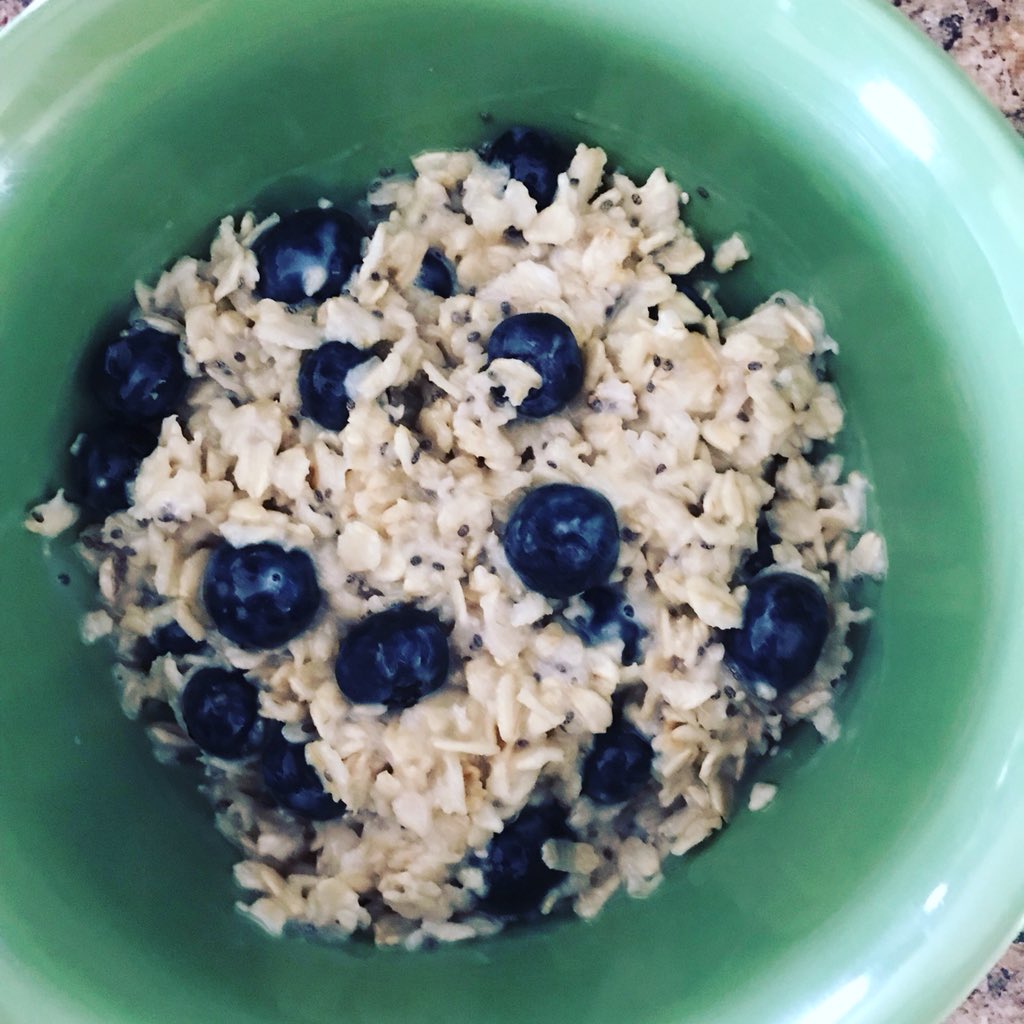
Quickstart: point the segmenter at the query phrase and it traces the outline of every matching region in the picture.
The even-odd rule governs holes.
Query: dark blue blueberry
[[[509,563],[527,587],[551,598],[566,598],[605,583],[616,565],[619,552],[619,531],[614,509],[602,494],[580,486],[567,484],[547,484],[530,491],[515,508],[506,527],[503,544]]]
[[[204,641],[195,640],[174,620],[159,627],[148,637],[142,638],[137,644],[135,650],[135,659],[141,671],[148,672],[156,658],[169,654],[183,656],[196,653],[205,647]]]
[[[541,848],[548,839],[573,839],[574,835],[566,823],[566,812],[558,804],[549,803],[525,808],[490,841],[483,867],[486,889],[481,901],[482,909],[495,916],[511,918],[526,915],[538,909],[547,893],[563,880],[567,874],[544,865]]]
[[[518,408],[519,414],[532,418],[539,418],[561,410],[581,389],[584,374],[582,358],[578,344],[570,328],[559,318],[547,313],[525,313],[511,316],[499,323],[493,330],[487,345],[488,360],[516,359],[526,362],[540,375],[541,384],[529,392]]]
[[[543,130],[522,126],[514,126],[502,134],[487,147],[484,158],[493,164],[502,164],[508,168],[511,177],[523,183],[536,202],[538,209],[549,206],[556,196],[558,175],[567,169],[571,161],[571,154],[555,139]]]
[[[585,613],[567,618],[568,624],[587,645],[593,646],[605,643],[619,641],[622,645],[621,661],[624,666],[638,664],[640,660],[640,644],[647,631],[635,621],[633,609],[619,589],[609,585],[593,587],[581,594],[580,598],[585,606]]]
[[[455,290],[456,282],[454,269],[449,261],[439,250],[432,248],[427,250],[415,282],[417,286],[433,293],[442,298],[451,297]]]
[[[723,635],[727,662],[735,675],[747,683],[766,682],[780,692],[792,687],[809,675],[821,654],[829,629],[829,609],[825,596],[815,583],[802,576],[786,572],[778,572],[758,577],[750,583],[740,628]]]
[[[410,707],[443,685],[447,677],[450,657],[447,635],[436,614],[408,603],[369,616],[351,628],[341,643],[335,669],[338,685],[347,698],[356,703],[382,703],[393,709]]]
[[[141,324],[128,330],[107,344],[100,352],[95,377],[95,391],[101,403],[120,420],[132,423],[158,421],[175,412],[183,401],[189,383],[177,336]]]
[[[227,639],[241,647],[252,650],[279,647],[300,634],[309,627],[319,608],[321,596],[313,563],[308,554],[298,549],[287,550],[273,543],[265,542],[236,548],[224,542],[211,555],[204,575],[203,598],[207,611],[218,629]]]
[[[135,479],[141,462],[155,448],[156,438],[149,434],[132,428],[101,427],[83,434],[78,441],[72,456],[68,495],[70,499],[83,506],[87,519],[101,519],[130,505],[128,489]]]
[[[742,564],[742,572],[744,577],[753,578],[775,563],[772,547],[780,541],[780,537],[773,531],[768,521],[766,509],[762,509],[757,519],[756,548],[744,560]]]
[[[328,341],[305,353],[301,360],[298,378],[298,385],[301,402],[301,413],[327,429],[338,431],[345,427],[349,418],[349,396],[345,386],[346,377],[351,370],[368,359],[371,353],[346,342]]]
[[[336,800],[325,791],[321,780],[315,769],[306,761],[305,744],[288,742],[279,730],[274,730],[268,738],[262,753],[262,772],[265,786],[280,805],[308,819],[322,821],[340,817],[347,809],[344,803]]]
[[[653,757],[653,751],[650,741],[634,727],[623,720],[617,720],[607,732],[595,737],[592,746],[585,759],[582,774],[582,793],[594,801],[603,804],[622,803],[631,797],[650,780]]]
[[[260,236],[253,245],[259,269],[258,291],[261,296],[294,305],[310,300],[321,302],[327,298],[340,295],[361,257],[361,245],[364,235],[363,229],[353,217],[337,209],[316,207],[301,210],[286,216]]]
[[[183,690],[181,698],[181,713],[188,734],[204,752],[223,759],[236,759],[253,752],[258,745],[262,733],[257,690],[241,671],[208,666],[194,673]]]
[[[160,654],[172,654],[178,656],[183,656],[197,652],[205,646],[203,641],[193,639],[177,621],[172,621],[160,627],[153,633],[153,641]]]
[[[681,275],[670,275],[671,280],[677,291],[686,296],[698,309],[703,316],[713,316],[713,311],[710,305],[692,281],[688,277]]]

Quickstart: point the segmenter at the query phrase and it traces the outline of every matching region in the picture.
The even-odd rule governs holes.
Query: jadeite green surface
[[[0,39],[0,440],[3,550],[0,631],[0,1017],[1,1024],[264,1024],[446,1022],[786,1024],[934,1024],[1009,941],[1024,912],[1024,794],[1022,535],[1024,404],[1024,165],[1013,137],[945,60],[880,4],[816,0],[517,0],[297,0],[289,4],[232,0],[46,0]],[[25,508],[55,485],[80,402],[74,371],[83,350],[127,312],[133,279],[202,244],[222,212],[356,196],[377,170],[423,148],[475,144],[487,133],[481,110],[501,124],[526,119],[602,145],[634,173],[662,164],[688,188],[709,187],[692,220],[711,237],[741,229],[755,256],[728,287],[738,306],[785,285],[817,301],[843,348],[839,376],[860,461],[870,469],[892,559],[877,618],[843,707],[844,738],[820,750],[805,735],[767,775],[784,786],[767,812],[741,815],[720,839],[670,871],[667,883],[645,903],[617,898],[594,925],[566,922],[469,946],[411,955],[268,939],[232,911],[231,851],[218,837],[190,776],[157,767],[140,732],[119,715],[103,650],[84,650],[75,637],[85,580],[62,589],[55,576],[72,561],[19,529]]]

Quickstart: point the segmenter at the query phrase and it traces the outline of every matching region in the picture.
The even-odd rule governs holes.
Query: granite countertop
[[[1017,130],[1024,134],[1024,0],[891,0],[894,6],[900,9],[956,60],[988,97],[1000,108]],[[1024,937],[1023,933],[962,1006],[949,1017],[944,1024],[1020,1024],[1024,1019]],[[32,0],[0,0],[0,27],[30,4]]]

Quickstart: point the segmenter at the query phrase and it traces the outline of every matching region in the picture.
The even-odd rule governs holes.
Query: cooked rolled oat
[[[224,219],[207,260],[184,258],[137,295],[141,318],[179,336],[191,384],[184,410],[163,420],[157,448],[142,462],[126,508],[85,529],[80,548],[98,578],[101,608],[86,619],[88,636],[112,635],[123,710],[144,720],[162,760],[199,758],[219,828],[243,853],[235,877],[249,895],[242,908],[273,932],[295,924],[339,935],[369,929],[378,943],[416,945],[492,933],[502,924],[488,900],[488,844],[528,805],[567,808],[567,827],[542,845],[552,880],[542,910],[564,901],[591,917],[618,887],[642,896],[657,886],[665,857],[685,853],[726,822],[736,780],[794,721],[811,718],[825,736],[833,735],[832,690],[849,659],[847,629],[868,616],[846,601],[850,578],[884,573],[884,544],[864,529],[867,480],[844,474],[837,454],[810,461],[811,445],[834,439],[844,419],[834,387],[816,372],[833,345],[816,311],[788,294],[775,295],[744,320],[708,317],[669,277],[690,273],[706,255],[679,215],[686,196],[658,169],[641,185],[608,170],[602,150],[580,145],[559,180],[556,199],[540,211],[524,184],[469,151],[417,156],[412,178],[387,178],[367,196],[376,225],[344,294],[294,308],[260,295],[254,242],[278,220]],[[548,483],[578,484],[607,498],[620,528],[619,554],[609,581],[635,627],[587,631],[585,599],[549,599],[523,585],[503,549],[503,528],[523,495]],[[235,646],[215,629],[201,592],[210,550],[225,542],[237,548],[267,542],[311,555],[323,602],[311,626],[272,651]],[[214,666],[238,668],[257,690],[260,720],[304,747],[334,817],[314,821],[271,798],[257,752],[224,761],[198,751],[183,725],[180,694],[197,670]],[[811,675],[786,692],[740,682],[723,661],[722,632],[740,627],[755,551],[769,572],[795,572],[817,583],[831,608],[828,637]],[[357,621],[397,605],[416,605],[450,630],[447,681],[408,707],[348,702],[334,676],[339,643]],[[583,355],[583,391],[559,413],[530,419],[517,409],[542,385],[537,369],[518,358],[487,359],[487,341],[498,322],[526,312],[552,314],[570,328]],[[595,737],[622,728],[654,750],[649,780],[622,804],[581,796],[581,776]],[[343,430],[325,429],[306,414],[298,382],[303,356],[328,342],[344,342],[361,351],[344,383],[352,400]],[[456,293],[443,299],[415,283],[427,249],[440,253],[456,271]],[[59,495],[29,518],[30,529],[52,534],[73,524],[77,512]],[[717,250],[716,266],[746,256],[742,242],[732,238]],[[152,640],[162,630],[174,629],[176,646]]]

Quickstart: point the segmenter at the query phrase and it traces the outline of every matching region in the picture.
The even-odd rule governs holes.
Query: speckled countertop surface
[[[1024,0],[890,0],[959,63],[981,89],[1001,109],[1017,130],[1024,134]],[[1024,937],[1023,933],[963,1005],[948,1018],[945,1024],[1024,1024]],[[30,4],[32,0],[0,0],[0,26],[4,25]]]

